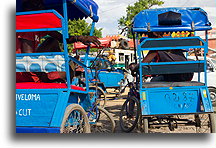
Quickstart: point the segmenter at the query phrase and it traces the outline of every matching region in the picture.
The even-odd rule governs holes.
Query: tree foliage
[[[69,20],[68,24],[69,34],[69,35],[74,36],[80,36],[78,35],[88,36],[90,32],[91,26],[92,25],[88,24],[85,20],[77,19],[79,20]],[[102,38],[102,28],[97,29],[96,27],[95,29],[94,36],[96,36],[100,38],[101,36]]]
[[[149,9],[153,6],[157,5],[160,6],[164,4],[164,2],[160,0],[139,0],[132,5],[128,5],[128,7],[126,9],[126,16],[123,16],[118,20],[119,28],[121,31],[122,29],[125,34],[126,32],[127,37],[132,38],[132,35],[130,31],[132,26],[131,27],[133,19],[135,15],[136,15],[141,11],[145,9]]]

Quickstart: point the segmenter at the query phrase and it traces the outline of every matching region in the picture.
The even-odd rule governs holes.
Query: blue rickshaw
[[[200,133],[215,133],[215,118],[207,85],[206,59],[206,55],[208,52],[208,30],[211,30],[211,23],[208,21],[207,14],[202,8],[161,8],[159,9],[152,9],[144,10],[137,14],[134,18],[133,26],[132,30],[133,34],[136,39],[136,52],[139,64],[139,70],[136,74],[136,83],[132,82],[128,84],[130,88],[127,99],[123,104],[120,115],[120,125],[122,130],[126,132],[131,132],[136,127],[145,133],[154,132],[155,129],[163,127],[167,127],[172,131],[179,129],[179,132]],[[185,54],[187,57],[187,51],[192,50],[196,51],[196,49],[204,49],[204,57],[202,60],[188,61],[160,62],[142,63],[142,59],[146,56],[143,51],[149,50],[147,51],[155,50],[160,51],[165,50],[169,51],[174,50],[185,50]],[[198,73],[199,76],[197,81],[171,82],[149,82],[145,81],[147,75],[176,74],[180,73]],[[144,34],[150,32],[165,32],[168,36],[161,38],[148,38],[142,39],[139,44],[138,39]],[[189,34],[195,31],[195,36],[187,36],[183,37],[179,36],[174,38],[170,35],[174,32],[180,33],[183,31]],[[204,71],[205,83],[200,83],[200,73]],[[205,34],[205,39],[203,39],[198,36],[200,32]],[[185,127],[182,129],[179,128]]]
[[[62,72],[66,72],[66,83],[36,83],[32,82],[20,83],[16,83],[16,133],[79,133],[102,132],[113,132],[115,128],[115,123],[110,113],[103,108],[99,107],[97,100],[97,92],[89,90],[89,86],[88,75],[86,63],[89,53],[90,47],[87,48],[84,63],[77,60],[68,54],[66,38],[68,38],[68,19],[81,19],[89,17],[93,20],[90,32],[90,36],[93,35],[95,24],[98,20],[97,12],[98,6],[93,0],[44,0],[46,10],[22,12],[21,0],[17,0],[16,27],[16,33],[26,32],[58,31],[62,33],[63,39],[63,52],[26,53],[22,53],[16,54],[16,72],[54,72],[58,71]],[[75,77],[71,82],[70,75],[70,67],[69,62],[73,62],[82,67],[83,67],[86,75],[86,86],[84,88],[73,82],[78,78]]]
[[[111,63],[111,62],[106,59],[99,54],[98,55],[97,57],[89,57],[87,61],[87,65],[90,69],[90,75],[89,73],[90,79],[89,77],[90,83],[90,88],[95,89],[99,89],[100,97],[102,106],[105,107],[106,103],[106,100],[113,100],[113,99],[109,99],[105,96],[110,95],[115,95],[116,97],[120,96],[121,93],[123,93],[122,89],[123,89],[125,81],[125,77],[124,70],[120,69],[116,69]],[[83,58],[85,57],[81,57],[81,61]],[[112,81],[110,81],[110,78],[112,78]],[[109,90],[112,89],[112,91]],[[113,98],[116,99],[118,98]]]
[[[94,79],[96,76],[96,74],[98,78],[103,84],[102,88],[106,91],[106,88],[110,88],[119,89],[122,87],[121,84],[124,80],[124,71],[122,69],[118,69],[114,68],[114,67],[107,59],[98,57],[89,57],[88,60],[87,64],[92,70],[91,69],[92,74],[91,75],[91,79]],[[112,81],[109,81],[109,78],[112,78]]]

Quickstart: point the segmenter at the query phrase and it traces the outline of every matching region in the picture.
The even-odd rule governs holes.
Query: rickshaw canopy
[[[112,39],[111,37],[106,37],[104,38],[99,38],[98,40],[101,42],[100,47],[98,47],[92,43],[91,44],[91,48],[99,48],[99,49],[103,47],[106,48],[110,47],[110,46]],[[85,45],[81,42],[78,42],[74,43],[74,51],[77,50],[82,49],[86,49],[87,47],[87,45]]]
[[[97,22],[99,18],[98,18],[97,14],[98,6],[93,0],[66,0],[67,4],[68,19],[72,19],[70,20],[77,19],[81,19],[89,17],[95,22]],[[53,9],[60,13],[60,14],[64,16],[63,7],[63,0],[43,0],[46,11],[47,10]],[[16,0],[16,12],[22,12],[23,8],[22,7],[22,1],[24,0]]]
[[[207,14],[204,10],[198,7],[182,7],[180,8],[169,8],[149,9],[143,10],[134,17],[133,30],[135,32],[162,32],[167,31],[165,32],[172,31],[195,31],[210,30],[211,28],[211,24],[208,19]]]

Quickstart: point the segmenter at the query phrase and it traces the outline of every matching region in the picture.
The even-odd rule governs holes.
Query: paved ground
[[[125,100],[126,99],[117,99],[113,100],[108,100],[107,103],[106,108],[112,115],[113,116],[116,123],[116,133],[122,133],[121,128],[120,130],[119,119],[119,114],[122,106]],[[181,126],[183,127],[178,127],[178,130],[171,131],[167,128],[169,127],[162,127],[158,129],[157,128],[151,129],[150,130],[151,133],[194,133],[196,132],[194,127],[189,127]],[[113,99],[116,97],[113,95],[107,95],[108,99]],[[126,92],[120,97],[122,98],[126,98],[127,96],[127,89]],[[140,132],[136,129],[131,132],[135,133],[139,133]],[[188,116],[190,117],[186,117],[189,118],[194,117],[192,116]],[[215,108],[215,112],[216,113],[216,110]],[[215,113],[215,116],[216,116],[216,114]]]

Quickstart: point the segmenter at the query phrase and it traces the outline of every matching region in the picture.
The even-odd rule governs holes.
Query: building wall
[[[214,49],[216,49],[216,39],[214,38],[210,39],[209,38],[208,45],[209,43],[209,48]]]
[[[213,30],[208,31],[209,43],[208,41],[209,47],[209,48],[214,49],[216,49],[216,28],[211,29]]]

